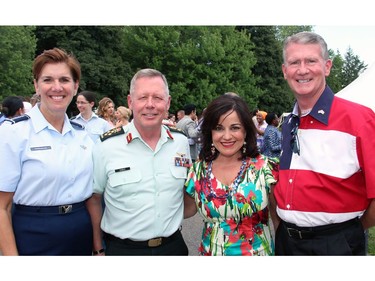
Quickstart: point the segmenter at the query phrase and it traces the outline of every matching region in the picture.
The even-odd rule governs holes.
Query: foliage
[[[359,57],[356,55],[354,55],[353,51],[349,46],[345,54],[345,58],[342,71],[343,79],[343,85],[341,86],[345,87],[348,85],[358,77],[360,73],[366,69],[367,65],[365,65],[363,61],[360,61]]]
[[[0,101],[4,99],[5,97],[15,95],[19,96],[30,97],[34,93],[34,89],[32,81],[32,75],[31,70],[35,52],[36,40],[34,33],[34,27],[26,26],[0,26]]]
[[[37,52],[41,54],[42,50],[58,47],[74,54],[80,62],[82,71],[82,79],[80,83],[80,90],[89,90],[97,93],[97,103],[103,96],[108,96],[114,101],[116,105],[124,105],[126,102],[126,96],[128,92],[131,73],[127,59],[130,59],[123,56],[123,48],[121,39],[122,27],[118,26],[38,26],[36,32],[38,39]],[[75,105],[72,102],[70,110],[76,111]]]
[[[245,27],[239,27],[248,31],[251,35],[251,41],[255,44],[254,52],[256,56],[257,62],[253,69],[253,73],[257,78],[257,86],[262,90],[262,94],[259,97],[258,103],[256,107],[267,112],[276,112],[279,116],[283,113],[291,110],[293,104],[294,98],[290,92],[284,80],[281,66],[282,64],[282,47],[276,36],[276,27],[272,26],[249,26]]]
[[[134,71],[144,67],[156,68],[166,75],[169,83],[172,99],[171,112],[175,112],[187,103],[195,103],[200,113],[210,100],[226,92],[235,92],[242,96],[252,106],[256,105],[258,97],[261,91],[256,86],[256,80],[251,72],[255,62],[255,57],[253,51],[253,45],[248,36],[245,32],[237,31],[235,27],[199,26],[144,26],[140,27],[124,27],[124,46],[125,56],[130,58],[129,63]]]
[[[354,55],[352,50],[349,46],[346,53],[344,59],[338,50],[336,54],[333,50],[329,50],[330,57],[332,60],[332,66],[330,75],[327,78],[327,83],[335,93],[340,91],[356,79],[359,75],[361,73],[366,69],[367,65],[364,64],[364,62],[360,60],[358,56]]]
[[[275,35],[277,39],[281,42],[283,42],[287,37],[299,32],[306,31],[313,31],[313,27],[309,25],[295,26],[289,26],[286,25],[282,26],[276,26],[275,28],[276,30]]]
[[[327,83],[330,87],[335,94],[343,88],[343,69],[344,61],[342,57],[338,51],[336,55],[333,50],[329,50],[329,54],[332,61],[332,67],[330,73],[330,74],[326,79]]]
[[[171,112],[175,112],[187,103],[196,103],[199,114],[213,98],[226,92],[236,92],[246,100],[250,108],[259,108],[280,114],[291,109],[294,98],[285,82],[281,71],[282,57],[282,40],[293,33],[305,30],[312,31],[312,26],[132,26],[1,26],[0,31],[0,98],[11,95],[30,96],[33,92],[31,70],[33,58],[47,48],[59,47],[74,54],[82,65],[82,79],[80,83],[80,90],[90,90],[98,93],[98,100],[105,96],[112,98],[116,106],[125,104],[131,78],[138,69],[149,67],[156,68],[166,75],[169,83],[172,99]],[[329,51],[334,64],[327,82],[336,93],[353,80],[367,67],[353,53],[350,48],[343,59],[339,52]],[[73,102],[67,112],[78,112]]]
[[[369,229],[368,234],[368,255],[370,255],[374,256],[375,254],[375,227],[373,227]]]

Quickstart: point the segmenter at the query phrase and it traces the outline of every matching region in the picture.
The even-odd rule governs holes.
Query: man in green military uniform
[[[101,141],[96,144],[93,154],[94,166],[94,193],[95,203],[90,206],[97,214],[93,220],[94,238],[93,253],[99,255],[188,255],[188,250],[180,231],[183,218],[183,189],[187,174],[187,170],[191,163],[189,144],[186,136],[180,132],[172,130],[166,126],[162,125],[162,121],[170,106],[171,99],[166,79],[162,73],[153,69],[144,69],[137,72],[131,81],[128,105],[133,112],[133,121],[122,128],[115,128],[101,136]],[[104,194],[105,208],[102,217],[101,200]],[[102,244],[102,236],[106,247],[104,252]]]

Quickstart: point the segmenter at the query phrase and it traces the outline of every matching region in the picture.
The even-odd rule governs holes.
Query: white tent
[[[343,89],[336,94],[336,95],[340,97],[357,103],[362,104],[370,108],[375,112],[375,62],[370,67],[366,69],[363,73],[359,75],[360,76]]]

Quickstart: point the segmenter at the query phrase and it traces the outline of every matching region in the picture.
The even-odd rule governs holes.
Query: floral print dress
[[[277,170],[277,163],[261,155],[256,158],[247,158],[245,169],[238,181],[236,190],[234,190],[236,179],[229,187],[218,181],[210,171],[209,165],[213,165],[204,161],[195,162],[189,171],[188,179],[185,185],[187,193],[194,198],[199,212],[204,220],[204,225],[202,233],[202,240],[199,249],[200,255],[274,255],[274,243],[271,234],[268,204],[268,199],[270,191],[270,185],[276,182]]]

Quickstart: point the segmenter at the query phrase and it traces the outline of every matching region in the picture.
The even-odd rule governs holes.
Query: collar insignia
[[[132,134],[130,133],[128,133],[126,137],[127,143],[130,143],[131,142],[133,138],[132,139]]]
[[[173,137],[170,131],[171,130],[166,130],[167,134],[168,134],[169,138],[173,139]]]

